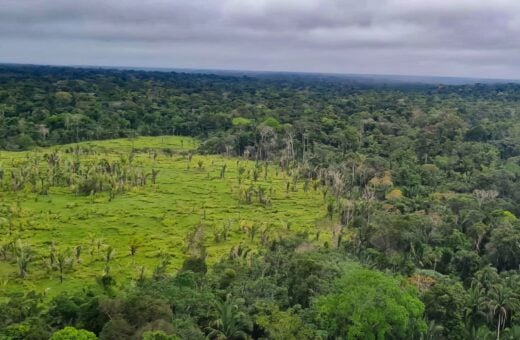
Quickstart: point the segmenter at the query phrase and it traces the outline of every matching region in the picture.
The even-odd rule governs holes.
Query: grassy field
[[[118,282],[126,282],[137,278],[143,268],[148,278],[165,254],[169,255],[168,274],[179,269],[187,255],[187,236],[200,226],[204,233],[204,243],[207,249],[207,263],[213,263],[223,256],[227,256],[231,247],[242,243],[254,249],[260,244],[263,235],[272,239],[285,234],[304,230],[315,235],[319,222],[326,216],[326,208],[320,190],[309,189],[304,191],[302,181],[293,189],[287,190],[287,183],[294,184],[289,176],[273,165],[261,166],[262,171],[257,180],[253,180],[254,162],[217,156],[190,155],[197,145],[194,140],[183,137],[148,137],[83,143],[79,143],[82,149],[92,151],[78,156],[81,162],[93,162],[102,158],[115,160],[130,153],[132,149],[137,150],[133,162],[137,168],[159,170],[156,183],[132,188],[112,199],[107,192],[79,196],[66,186],[51,187],[46,196],[32,190],[28,186],[18,191],[9,190],[9,173],[16,170],[19,163],[29,158],[43,158],[43,155],[58,150],[62,158],[68,157],[65,151],[74,149],[77,145],[69,145],[25,152],[0,152],[0,161],[5,173],[0,194],[0,205],[5,216],[0,216],[0,246],[15,241],[30,246],[32,254],[25,279],[20,278],[16,256],[0,258],[0,291],[28,290],[47,291],[52,295],[60,291],[75,289],[94,283],[96,278],[101,276],[105,267],[103,258],[110,246],[115,250],[110,265],[110,272]],[[78,245],[81,249],[79,261],[76,257],[66,269],[63,283],[60,283],[59,271],[48,266],[51,248],[74,251]],[[239,201],[241,186],[262,187],[269,194],[270,204],[261,204],[255,199],[249,204]],[[229,238],[217,240],[216,233],[223,230],[224,226],[230,227]],[[137,253],[132,258],[129,245],[133,242],[137,244]],[[253,227],[259,230],[254,238],[246,231]],[[241,185],[238,184],[239,168],[242,168]],[[221,174],[224,164],[226,168],[223,179]]]

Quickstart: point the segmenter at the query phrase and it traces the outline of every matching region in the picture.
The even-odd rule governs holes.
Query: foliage
[[[54,333],[53,333],[50,339],[53,340],[93,340],[97,339],[97,338],[94,333],[84,330],[79,330],[73,327],[66,327]]]
[[[290,74],[252,74],[245,76],[1,65],[0,70],[0,150],[0,173],[0,337],[42,339],[67,326],[90,331],[102,338],[296,338],[371,337],[445,339],[518,338],[520,303],[520,219],[520,84],[441,86],[413,84],[383,84],[349,77]]]
[[[319,324],[328,332],[329,337],[341,337],[351,339],[381,339],[386,337],[393,338],[411,338],[426,331],[426,325],[422,318],[424,306],[413,289],[393,278],[387,277],[383,274],[356,267],[347,267],[344,274],[337,281],[337,286],[334,293],[323,296],[316,299],[314,306]]]
[[[265,330],[266,334],[269,338],[276,339],[298,340],[301,339],[317,339],[319,338],[316,331],[302,319],[301,310],[290,308],[286,311],[282,311],[276,306],[265,306],[255,320],[257,324]]]

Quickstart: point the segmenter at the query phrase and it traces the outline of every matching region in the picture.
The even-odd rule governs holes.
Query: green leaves
[[[356,266],[349,266],[345,268],[345,272],[336,282],[336,287],[333,293],[317,298],[313,304],[313,308],[316,314],[316,319],[320,327],[328,332],[329,337],[343,337],[349,339],[410,338],[426,331],[426,325],[422,318],[424,311],[424,305],[419,299],[415,290],[397,279],[378,272]]]

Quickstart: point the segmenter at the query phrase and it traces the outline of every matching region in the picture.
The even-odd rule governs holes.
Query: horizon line
[[[297,71],[285,70],[287,71],[270,70],[234,69],[220,68],[210,68],[176,67],[154,66],[134,66],[112,65],[65,64],[29,63],[5,62],[0,62],[0,65],[11,66],[55,67],[101,69],[112,70],[139,70],[147,72],[168,72],[197,73],[204,73],[208,74],[218,72],[226,73],[259,74],[263,73],[270,74],[278,74],[297,75],[299,74],[344,77],[378,77],[382,78],[387,77],[393,78],[413,78],[427,80],[424,78],[432,78],[473,81],[474,84],[479,83],[479,80],[488,83],[498,82],[505,83],[519,83],[520,79],[514,78],[503,78],[481,77],[464,76],[436,75],[395,74],[385,73],[353,73],[331,72]],[[407,80],[401,79],[401,83]],[[433,84],[433,82],[427,82],[425,83]]]

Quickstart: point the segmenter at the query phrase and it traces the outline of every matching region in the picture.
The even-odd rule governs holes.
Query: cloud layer
[[[78,1],[63,0],[0,0],[0,62],[131,66],[204,68],[353,73],[368,73],[520,78],[520,1],[514,0],[302,0],[99,0]]]

